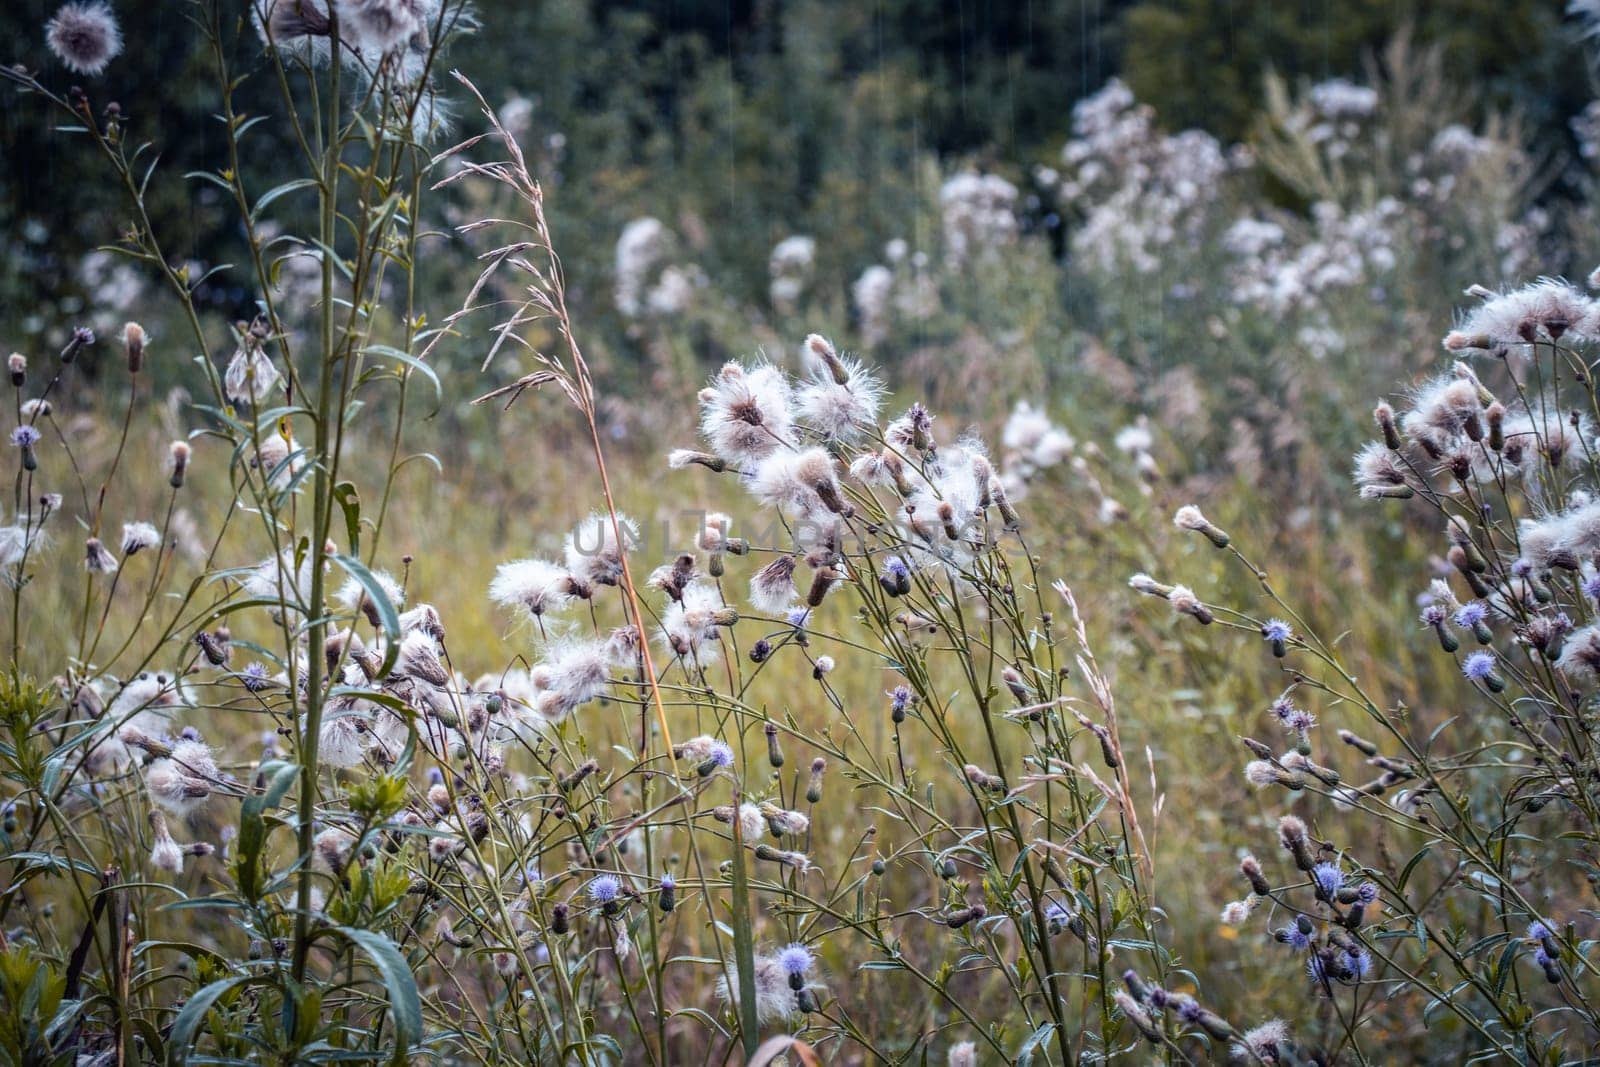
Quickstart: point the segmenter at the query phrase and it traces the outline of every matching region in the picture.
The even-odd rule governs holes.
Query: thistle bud
[[[81,350],[95,342],[95,334],[91,329],[84,327],[78,327],[74,329],[71,337],[60,353],[61,362],[65,365],[71,364]]]
[[[1380,402],[1374,409],[1373,416],[1382,434],[1386,447],[1393,451],[1399,451],[1402,446],[1402,440],[1399,434],[1393,409],[1387,402]]]
[[[769,764],[775,769],[780,768],[785,764],[785,758],[779,743],[779,732],[776,723],[767,722],[764,728],[765,735],[767,740]]]
[[[819,803],[822,797],[822,787],[823,777],[826,767],[826,760],[819,756],[812,761],[810,777],[806,793],[806,798],[809,803],[814,804]]]
[[[1271,892],[1271,885],[1265,877],[1260,864],[1254,856],[1246,856],[1240,863],[1240,869],[1249,883],[1253,892],[1260,896],[1268,896]]]
[[[1025,683],[1022,675],[1015,667],[1008,665],[1001,670],[1001,678],[1007,689],[1020,706],[1027,706],[1033,703],[1032,694]]]
[[[597,761],[591,759],[586,761],[575,769],[571,774],[558,778],[557,783],[559,790],[564,793],[569,793],[590,776],[598,771],[599,765]]]
[[[569,914],[569,906],[565,903],[559,902],[553,905],[550,924],[551,932],[557,935],[563,935],[569,932],[570,927]]]
[[[660,880],[657,901],[660,911],[664,914],[671,913],[676,905],[676,882],[670,874],[664,874]]]
[[[974,764],[967,764],[963,769],[964,776],[973,785],[979,789],[994,793],[1001,793],[1005,791],[1005,784],[1003,779],[998,776],[991,774]]]
[[[128,370],[132,374],[138,374],[143,366],[147,336],[142,326],[131,321],[125,324],[122,337],[126,353]]]
[[[1179,508],[1174,517],[1174,525],[1181,529],[1201,533],[1217,548],[1226,548],[1230,542],[1229,535],[1205,517],[1198,507],[1190,504]]]
[[[1310,871],[1317,865],[1309,848],[1306,824],[1294,815],[1285,815],[1280,819],[1279,826],[1280,843],[1291,855],[1297,867],[1303,871]]]
[[[982,919],[987,913],[985,906],[978,904],[951,913],[946,920],[946,925],[954,929],[959,929],[974,921]]]
[[[1147,595],[1167,599],[1177,587],[1168,585],[1158,582],[1147,574],[1139,573],[1129,579],[1129,586],[1137,592]]]
[[[8,366],[11,383],[14,387],[20,388],[25,384],[27,363],[26,357],[21,353],[13,352],[8,359]]]
[[[1499,452],[1504,448],[1505,442],[1503,423],[1506,415],[1506,409],[1502,403],[1495,401],[1484,412],[1485,419],[1488,425],[1488,445],[1494,451]]]
[[[807,350],[827,367],[834,382],[842,386],[848,384],[850,377],[848,369],[840,359],[833,345],[826,339],[817,334],[811,334],[806,338],[804,343]]]
[[[751,661],[756,664],[762,664],[770,657],[772,649],[770,642],[762,637],[753,643],[748,654]]]
[[[173,441],[170,447],[171,471],[169,483],[172,488],[181,488],[184,483],[192,452],[191,446],[185,441]]]
[[[679,449],[671,452],[668,458],[669,468],[674,469],[683,469],[690,465],[699,464],[719,474],[728,470],[726,461],[720,457],[713,454],[685,449]]]
[[[990,480],[989,491],[995,505],[999,511],[1005,528],[1009,532],[1015,532],[1021,529],[1022,524],[1019,516],[1010,500],[1002,482],[997,478]]]
[[[1356,749],[1368,757],[1376,756],[1378,752],[1377,746],[1371,742],[1348,730],[1342,729],[1337,732],[1337,735],[1342,742]]]
[[[832,586],[842,579],[841,573],[830,566],[825,566],[817,569],[807,596],[807,607],[815,607],[820,606]]]

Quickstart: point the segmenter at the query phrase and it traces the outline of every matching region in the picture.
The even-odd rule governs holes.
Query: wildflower
[[[306,62],[320,64],[328,62],[332,54],[329,40],[331,28],[325,0],[252,0],[251,5],[253,21],[263,44],[294,56]]]
[[[1308,830],[1303,820],[1294,815],[1285,815],[1280,818],[1279,825],[1280,843],[1293,857],[1298,868],[1303,871],[1311,871],[1315,865],[1308,847]]]
[[[661,631],[662,638],[675,654],[703,666],[714,661],[718,650],[718,626],[733,624],[738,614],[725,606],[716,587],[708,583],[696,582],[685,589],[682,600],[668,605],[662,614]]]
[[[879,584],[888,595],[897,597],[907,595],[911,589],[911,571],[904,559],[896,555],[891,555],[885,559],[879,578]]]
[[[1454,615],[1454,622],[1459,626],[1471,630],[1480,644],[1491,644],[1494,638],[1493,631],[1488,627],[1489,607],[1481,601],[1472,601],[1460,607]]]
[[[1310,932],[1298,923],[1292,923],[1274,932],[1274,938],[1294,950],[1303,951],[1310,947],[1311,943]]]
[[[788,975],[775,957],[769,954],[758,954],[754,960],[753,984],[755,995],[755,1012],[758,1023],[763,1024],[788,1017],[795,1012],[798,1002],[795,990],[790,986]],[[716,982],[715,991],[717,998],[730,1009],[737,1011],[740,992],[740,980],[737,965],[732,960],[723,964],[725,972]]]
[[[848,516],[853,512],[843,497],[836,477],[833,458],[823,448],[812,448],[796,452],[788,451],[775,453],[759,461],[747,484],[751,492],[766,505],[778,508],[793,519],[808,519],[825,512]]]
[[[830,441],[851,442],[859,438],[863,428],[876,425],[884,388],[876,376],[852,360],[837,356],[828,342],[816,334],[806,340],[806,350],[827,353],[820,358],[825,364],[803,384],[795,395],[795,408],[800,421]]]
[[[799,595],[793,577],[797,564],[795,557],[786,554],[779,556],[756,572],[750,582],[750,599],[752,606],[765,614],[779,616],[785,613]]]
[[[164,816],[158,811],[151,810],[149,819],[155,839],[150,854],[150,865],[154,868],[176,874],[182,871],[184,854],[182,849],[171,836]]]
[[[1243,925],[1248,919],[1253,909],[1253,898],[1248,898],[1244,900],[1232,901],[1225,905],[1220,914],[1220,920],[1224,925],[1237,927]]]
[[[1402,425],[1407,435],[1419,443],[1432,458],[1439,459],[1458,445],[1463,438],[1474,439],[1481,438],[1481,404],[1476,384],[1472,381],[1445,374],[1422,388],[1414,396],[1412,409],[1402,418]],[[1474,426],[1479,427],[1476,436],[1471,432]]]
[[[900,684],[888,694],[891,698],[890,707],[892,721],[897,724],[904,721],[908,707],[913,701],[913,694],[909,687]]]
[[[341,586],[334,598],[350,613],[362,613],[374,628],[381,626],[381,619],[377,605],[368,586],[351,575]],[[405,593],[397,580],[386,571],[371,571],[370,576],[392,609],[397,609],[405,602]]]
[[[672,912],[676,905],[676,883],[671,874],[662,874],[658,888],[657,905],[664,914]]]
[[[1271,891],[1271,885],[1267,880],[1258,860],[1252,855],[1247,855],[1240,862],[1240,869],[1251,886],[1253,892],[1259,896],[1268,896]]]
[[[793,397],[787,379],[775,367],[760,365],[748,372],[739,364],[729,362],[700,394],[702,434],[715,454],[734,466],[749,468],[781,448],[791,447],[794,443]]]
[[[90,537],[85,544],[85,561],[86,569],[91,573],[101,573],[105,574],[114,573],[120,564],[98,538]]]
[[[1214,615],[1187,586],[1178,585],[1171,588],[1166,597],[1176,613],[1191,616],[1203,624],[1210,624],[1214,619]]]
[[[675,753],[676,757],[696,764],[698,774],[702,777],[708,776],[718,770],[732,768],[736,756],[730,744],[720,739],[703,735],[678,745]]]
[[[136,375],[142,369],[147,336],[142,326],[136,322],[130,321],[124,324],[122,336],[129,372]]]
[[[62,64],[75,73],[93,77],[102,73],[108,64],[122,52],[123,43],[119,24],[109,5],[101,0],[91,2],[69,3],[62,6],[46,25],[46,41],[51,51]]]
[[[342,31],[347,30],[358,47],[380,55],[392,52],[408,42],[415,35],[427,29],[426,17],[428,8],[424,0],[342,0],[337,5]]]
[[[1185,505],[1177,510],[1174,517],[1174,525],[1181,529],[1202,533],[1216,548],[1226,548],[1230,542],[1229,535],[1214,524],[1195,505]]]
[[[620,580],[623,568],[623,553],[638,543],[639,529],[636,523],[626,515],[618,514],[614,526],[610,513],[595,513],[580,523],[565,540],[565,559],[568,571],[582,582],[597,585],[616,586]]]
[[[1163,584],[1143,573],[1139,573],[1131,577],[1128,583],[1131,588],[1143,594],[1168,599],[1176,587]]]
[[[601,906],[603,913],[608,917],[616,915],[620,910],[623,885],[620,879],[612,874],[601,874],[592,879],[585,890],[591,901]]]
[[[811,766],[807,790],[805,796],[808,803],[815,804],[820,802],[822,795],[822,786],[826,765],[826,759],[821,756],[814,758]]]
[[[358,713],[351,709],[357,706],[357,701],[347,700],[339,707],[330,706],[329,713],[321,723],[318,738],[318,759],[329,766],[343,768],[357,767],[362,763],[370,735]]]
[[[241,579],[244,592],[251,598],[269,603],[277,610],[304,611],[309,605],[311,590],[311,561],[309,553],[296,567],[292,551],[287,549],[278,556],[262,560]]]
[[[239,676],[240,682],[246,690],[253,693],[262,691],[272,685],[267,668],[258,661],[253,661],[245,667]]]
[[[668,469],[680,470],[696,464],[706,467],[714,472],[719,473],[726,471],[728,466],[725,460],[713,454],[686,449],[675,449],[668,453]]]
[[[1287,729],[1303,733],[1313,727],[1316,721],[1312,714],[1296,706],[1285,697],[1279,697],[1270,707],[1271,714]]]
[[[1293,639],[1293,630],[1289,623],[1277,618],[1272,618],[1262,625],[1261,630],[1263,639],[1268,642],[1275,657],[1282,658],[1286,655],[1288,642]]]
[[[147,522],[124,523],[122,533],[122,549],[124,556],[131,556],[142,550],[158,546],[161,542],[161,535],[153,525]]]
[[[533,703],[535,710],[549,722],[560,721],[578,707],[602,695],[610,681],[610,659],[607,642],[594,640],[572,640],[559,643],[547,651],[545,659],[530,671],[530,679],[537,694]]]
[[[24,423],[15,428],[10,435],[11,444],[20,450],[22,457],[22,464],[24,469],[30,471],[37,470],[38,464],[35,448],[42,435],[33,425]]]
[[[1277,1064],[1283,1061],[1285,1046],[1289,1045],[1289,1033],[1287,1025],[1281,1020],[1274,1019],[1246,1031],[1233,1047],[1234,1055],[1241,1060],[1252,1058],[1268,1064]]]
[[[826,674],[832,671],[835,665],[834,661],[831,656],[823,655],[816,658],[813,665],[813,677],[819,681]]]
[[[947,1055],[947,1067],[977,1067],[977,1059],[975,1042],[969,1041],[963,1041],[951,1046]]]
[[[712,809],[712,815],[718,821],[731,826],[737,821],[740,837],[747,842],[757,840],[768,827],[766,818],[758,804],[744,803],[735,808],[730,805],[719,806]]]
[[[171,471],[169,482],[172,488],[181,488],[184,482],[192,451],[191,447],[186,441],[173,441],[169,448],[169,455],[171,463]]]
[[[1313,884],[1320,898],[1330,901],[1344,884],[1344,874],[1336,864],[1329,862],[1323,862],[1316,865],[1311,874]]]
[[[782,948],[776,955],[776,961],[781,970],[787,975],[790,987],[798,992],[805,988],[806,978],[814,963],[814,956],[809,948],[797,941]]]
[[[1589,321],[1595,312],[1593,301],[1567,283],[1545,278],[1523,288],[1500,294],[1494,294],[1471,312],[1443,341],[1447,350],[1518,348],[1544,338],[1555,342],[1575,328],[1586,335],[1590,334]]]
[[[1484,650],[1475,652],[1467,656],[1462,665],[1462,672],[1469,680],[1481,683],[1491,691],[1497,693],[1503,691],[1505,683],[1497,670],[1497,660],[1492,652]]]
[[[8,358],[7,364],[10,381],[13,386],[20,389],[26,383],[27,357],[19,352],[13,352]]]
[[[172,746],[171,755],[158,758],[145,770],[145,784],[153,801],[177,815],[186,815],[205,802],[212,790],[212,783],[218,780],[219,773],[209,748],[202,742],[195,740],[180,740]]]
[[[1600,683],[1600,624],[1594,624],[1575,631],[1565,643],[1555,662],[1555,668],[1570,679],[1591,684]]]

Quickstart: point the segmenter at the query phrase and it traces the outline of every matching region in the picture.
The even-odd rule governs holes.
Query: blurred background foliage
[[[523,100],[522,130],[554,193],[552,214],[583,319],[602,334],[596,347],[625,366],[645,359],[643,346],[608,315],[616,236],[629,218],[653,214],[680,236],[719,298],[741,306],[766,304],[768,251],[789,233],[818,234],[813,292],[843,310],[850,282],[897,236],[921,248],[940,174],[966,164],[996,170],[1028,189],[1026,167],[1051,160],[1070,133],[1073,103],[1119,75],[1168,129],[1202,127],[1227,144],[1251,136],[1261,118],[1263,78],[1273,71],[1290,82],[1362,75],[1364,64],[1402,29],[1442,49],[1448,78],[1471,89],[1471,111],[1516,113],[1547,147],[1542,165],[1569,148],[1566,122],[1592,94],[1575,35],[1554,6],[1477,1],[1260,4],[1215,0],[987,4],[892,0],[873,3],[544,0],[483,7],[484,32],[446,59],[471,74],[493,104]],[[7,93],[0,114],[0,334],[14,346],[60,335],[110,266],[83,256],[115,238],[121,201],[88,153],[64,150],[66,135],[41,123],[34,103]],[[149,198],[158,228],[208,267],[237,257],[237,235],[214,189],[179,176],[219,164],[220,139],[207,86],[213,58],[192,49],[186,4],[166,3],[125,11],[129,51],[95,91],[122,106],[134,138],[151,138],[162,168]],[[19,61],[37,63],[48,2],[5,4],[0,29]],[[267,189],[289,172],[291,146],[268,123],[248,160],[253,187]],[[227,317],[247,316],[255,296],[226,272],[204,286],[203,300]],[[265,78],[246,78],[239,91],[242,111],[270,111],[276,94]],[[257,42],[246,29],[228,60],[240,74],[262,68]],[[1060,222],[1036,197],[1023,199],[1023,225],[1051,229]],[[738,340],[712,332],[697,339],[702,365]],[[471,269],[461,261],[434,261],[451,273]],[[1540,195],[1565,196],[1559,181]]]

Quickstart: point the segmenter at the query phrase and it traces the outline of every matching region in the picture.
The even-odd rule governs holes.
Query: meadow
[[[1046,156],[880,151],[886,181],[860,187],[829,170],[809,232],[781,232],[668,195],[641,213],[648,181],[572,181],[540,101],[488,86],[456,58],[497,27],[455,0],[187,4],[190,62],[205,71],[210,159],[184,174],[162,163],[160,124],[112,88],[140,33],[102,3],[67,3],[1,73],[20,110],[114,202],[83,249],[13,227],[13,262],[70,259],[52,303],[5,308],[13,494],[0,535],[9,666],[0,685],[0,1047],[8,1062],[867,1063],[1567,1063],[1600,1044],[1594,971],[1600,482],[1593,109],[1572,116],[1570,153],[1520,111],[1480,99],[1425,34],[1400,31],[1346,78],[1259,77],[1259,114],[1238,139],[1171,126],[1117,77],[1081,96]],[[215,225],[215,251],[168,233],[169,203],[189,197]]]

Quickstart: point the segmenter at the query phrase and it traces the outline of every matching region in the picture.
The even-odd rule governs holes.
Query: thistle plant
[[[1293,1031],[1336,1055],[1366,1061],[1382,1057],[1365,1034],[1410,1018],[1426,1022],[1429,1059],[1555,1061],[1581,1054],[1597,1031],[1591,931],[1595,837],[1593,712],[1600,660],[1596,635],[1595,406],[1592,347],[1600,331],[1600,304],[1564,281],[1543,280],[1508,292],[1468,291],[1477,303],[1443,341],[1453,366],[1373,413],[1380,436],[1354,458],[1355,487],[1372,506],[1403,510],[1408,530],[1436,544],[1440,570],[1419,592],[1421,634],[1454,664],[1455,683],[1414,708],[1386,696],[1384,683],[1352,672],[1341,640],[1315,633],[1266,571],[1192,505],[1176,513],[1177,527],[1203,535],[1257,581],[1259,604],[1208,604],[1193,591],[1140,575],[1132,584],[1198,623],[1255,634],[1282,666],[1286,689],[1262,703],[1264,730],[1241,739],[1251,757],[1244,776],[1286,808],[1267,862],[1246,856],[1240,869],[1250,891],[1223,911],[1223,921],[1270,937],[1284,948],[1262,957],[1263,970],[1300,971],[1314,1006]]]

